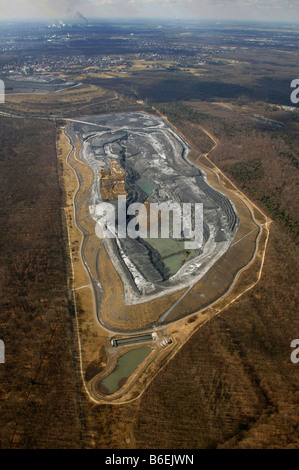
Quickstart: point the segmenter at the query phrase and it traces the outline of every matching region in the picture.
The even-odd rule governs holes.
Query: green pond
[[[186,250],[185,248],[184,241],[179,241],[173,240],[169,238],[166,239],[162,238],[145,238],[144,240],[148,242],[151,246],[157,250],[160,254],[166,267],[169,269],[170,275],[174,275],[182,266],[182,261],[185,259],[184,254]],[[152,193],[155,187],[150,179],[143,177],[136,181],[137,185],[148,195]],[[187,261],[195,257],[198,253],[192,250],[186,259]]]
[[[104,378],[100,383],[108,389],[110,393],[114,393],[120,388],[119,381],[130,376],[137,367],[138,365],[142,363],[145,358],[151,353],[152,349],[149,347],[143,347],[135,349],[129,351],[123,355],[118,359],[116,367],[111,374]]]
[[[185,243],[184,241],[177,241],[170,238],[145,238],[145,241],[148,243],[159,252],[161,256],[166,267],[169,269],[170,275],[174,275],[182,266],[183,259],[185,259],[188,261],[193,258],[199,254],[194,250],[187,250],[191,252],[190,253],[187,258],[184,257],[184,253],[186,252]]]
[[[155,187],[151,181],[148,179],[143,177],[136,181],[137,185],[148,195],[150,195],[153,191],[155,188]]]
[[[169,272],[172,276],[173,275],[182,267],[182,261],[184,258],[184,257],[183,253],[179,254],[175,254],[165,259],[163,259],[163,261],[165,265],[169,270]],[[188,260],[192,258],[190,257],[188,257]]]

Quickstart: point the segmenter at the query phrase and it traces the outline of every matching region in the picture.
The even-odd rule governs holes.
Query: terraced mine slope
[[[116,230],[115,238],[105,238],[104,243],[116,270],[127,288],[125,292],[127,304],[142,303],[148,295],[152,298],[170,293],[187,286],[201,278],[229,247],[237,229],[239,221],[235,208],[228,198],[207,183],[205,173],[194,166],[187,159],[190,148],[183,138],[160,119],[140,113],[130,114],[126,113],[86,119],[87,124],[75,122],[67,132],[74,144],[78,138],[82,144],[80,156],[93,169],[94,179],[90,197],[89,211],[93,220],[100,225],[102,213],[106,206],[103,201],[115,204],[115,214],[118,214],[118,195],[126,195],[126,209],[131,203],[157,204],[165,202],[166,204],[203,203],[203,246],[189,251],[185,249],[185,241],[174,237],[170,238],[153,238],[149,232],[145,237],[132,238],[128,236],[121,238]],[[129,224],[130,219],[128,215],[125,224]]]

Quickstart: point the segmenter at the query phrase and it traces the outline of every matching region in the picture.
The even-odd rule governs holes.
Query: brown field
[[[115,97],[113,93],[99,87],[91,86],[66,90],[56,93],[43,94],[42,96],[37,94],[11,94],[7,95],[5,105],[2,107],[4,112],[11,112],[15,114],[35,116],[46,116],[50,118],[56,116],[61,118],[61,113],[57,112],[60,108],[64,116],[67,116],[68,112],[78,111],[99,103],[103,103],[106,101]]]
[[[12,115],[16,117],[41,117],[46,120],[59,120],[67,118],[112,112],[116,112],[125,109],[138,110],[142,109],[141,105],[131,98],[101,87],[93,85],[84,85],[80,87],[49,94],[7,94],[5,102],[1,107],[1,111]]]

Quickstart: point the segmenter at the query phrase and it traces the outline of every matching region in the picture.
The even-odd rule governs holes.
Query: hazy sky
[[[188,18],[213,18],[278,20],[299,22],[299,0],[0,0],[0,19],[13,18],[51,18],[64,19],[68,17],[77,17],[81,14],[88,18],[127,17]]]

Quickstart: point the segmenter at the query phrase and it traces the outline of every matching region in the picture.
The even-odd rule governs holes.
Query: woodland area
[[[29,120],[16,120],[0,118],[0,138],[1,144],[0,159],[1,197],[0,216],[1,234],[0,257],[0,338],[4,340],[6,351],[5,363],[0,366],[0,448],[53,448],[80,447],[82,443],[80,427],[80,416],[73,350],[70,315],[68,305],[64,244],[62,236],[60,201],[55,142],[55,124]]]

